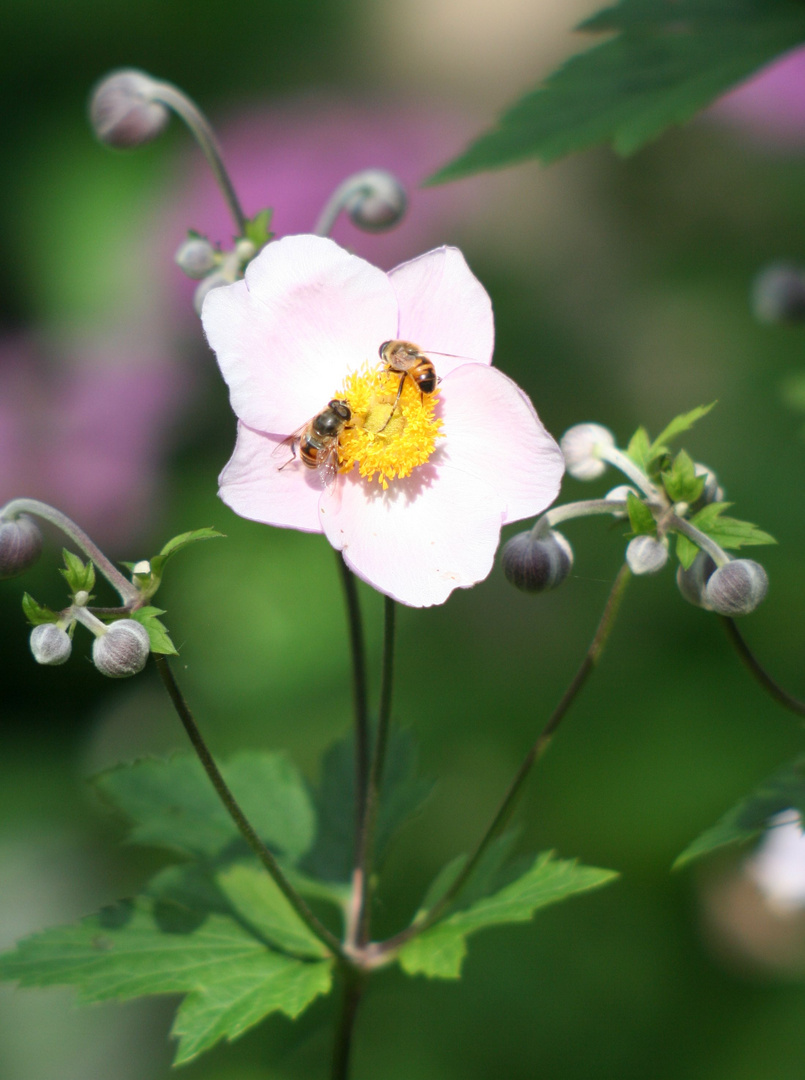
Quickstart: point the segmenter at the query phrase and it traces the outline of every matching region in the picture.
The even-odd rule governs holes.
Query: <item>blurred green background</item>
[[[277,231],[311,228],[327,193],[350,171],[397,162],[408,180],[421,180],[572,47],[567,28],[596,4],[400,0],[393,8],[360,0],[175,5],[32,1],[4,5],[0,194],[0,497],[49,496],[98,533],[115,559],[141,559],[182,530],[214,524],[229,538],[193,548],[173,565],[160,598],[181,655],[176,671],[215,752],[247,745],[287,749],[313,779],[322,748],[350,724],[349,665],[339,581],[325,540],[239,521],[216,498],[216,477],[232,449],[235,420],[170,255],[189,226],[228,239],[198,153],[177,121],[157,144],[125,156],[96,145],[84,119],[89,87],[112,66],[137,66],[182,85],[214,118],[255,201],[246,212],[274,205]],[[666,1080],[799,1080],[805,1048],[805,986],[732,938],[717,896],[732,864],[671,876],[670,862],[693,837],[803,745],[799,726],[749,683],[713,618],[681,601],[670,571],[633,584],[604,663],[567,720],[521,805],[522,850],[548,850],[622,872],[619,884],[541,914],[535,922],[474,938],[461,984],[434,984],[381,973],[360,1017],[354,1076],[400,1080],[632,1078]],[[685,442],[693,456],[716,470],[739,514],[775,534],[779,547],[758,552],[772,579],[768,600],[743,629],[782,683],[803,691],[803,422],[787,401],[805,362],[803,331],[758,326],[748,309],[749,282],[768,260],[805,257],[805,151],[774,152],[743,133],[702,120],[624,163],[602,149],[545,169],[533,164],[436,192],[411,190],[412,218],[392,239],[337,233],[361,254],[386,266],[443,242],[459,243],[494,300],[498,363],[525,388],[557,438],[573,422],[597,420],[625,440],[640,422],[656,433],[673,414],[718,398],[718,407]],[[496,568],[487,581],[434,610],[401,609],[395,717],[417,733],[424,772],[439,782],[422,815],[401,834],[379,894],[378,932],[400,928],[441,863],[472,843],[583,655],[625,548],[620,530],[594,520],[567,527],[577,558],[571,582],[541,599],[515,593]],[[85,641],[64,669],[35,668],[19,603],[23,587],[44,603],[61,604],[56,541],[28,578],[0,583],[3,648],[0,654],[0,944],[135,892],[158,859],[117,845],[122,831],[93,804],[83,778],[115,761],[186,746],[153,672],[121,685],[102,680],[88,661]],[[0,987],[0,1073],[8,1080],[130,1080],[168,1076],[170,1001],[76,1010],[71,992],[16,991]],[[188,1080],[325,1077],[333,1002],[325,1001],[294,1025],[276,1018],[186,1068]],[[363,589],[372,673],[379,662],[381,601]],[[616,476],[586,487],[568,480],[563,499],[603,494]],[[121,466],[102,482],[89,466],[101,459]],[[255,176],[249,149],[275,164]],[[804,931],[790,926],[793,953]],[[129,431],[135,445],[117,461]]]

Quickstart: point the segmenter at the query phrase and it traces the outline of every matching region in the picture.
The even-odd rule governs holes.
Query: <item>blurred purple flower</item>
[[[755,142],[768,149],[799,150],[805,145],[805,48],[799,47],[771,63],[720,99],[704,115],[726,123],[747,133]]]
[[[0,338],[0,504],[19,495],[51,502],[79,522],[98,541],[122,546],[128,555],[131,541],[142,535],[152,521],[159,460],[165,449],[168,422],[173,422],[183,380],[178,367],[161,363],[160,353],[130,338],[92,339],[51,348],[48,342],[31,334]]]

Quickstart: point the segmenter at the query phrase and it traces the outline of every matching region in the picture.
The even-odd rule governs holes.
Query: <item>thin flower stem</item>
[[[352,967],[352,962],[337,939],[318,919],[286,878],[273,855],[260,838],[235,799],[216,764],[203,738],[187,703],[182,695],[166,657],[156,656],[156,665],[173,705],[202,764],[222,803],[244,838],[299,917],[316,937],[347,967]]]
[[[510,819],[524,784],[533,766],[545,753],[557,728],[599,661],[612,629],[631,573],[627,564],[623,564],[616,577],[594,636],[584,658],[573,679],[536,740],[526,755],[490,824],[471,856],[445,894],[420,920],[378,947],[376,955],[381,957],[395,950],[439,920],[448,909],[472,875],[491,842],[500,834]]]
[[[247,220],[229,175],[224,165],[220,148],[209,120],[193,101],[182,91],[171,83],[155,81],[151,96],[152,100],[157,101],[173,110],[186,124],[197,141],[206,158],[237,227],[239,237],[245,235]]]
[[[139,590],[111,562],[84,531],[63,513],[47,504],[34,499],[20,498],[13,500],[0,509],[0,520],[11,520],[22,514],[34,515],[56,526],[87,556],[120,596],[127,610],[131,610],[130,605],[139,598]]]
[[[791,695],[773,679],[757,659],[745,641],[733,619],[726,616],[720,616],[720,620],[731,643],[735,648],[742,662],[759,684],[771,697],[785,708],[799,716],[805,716],[805,702]]]
[[[358,1010],[364,989],[365,979],[354,969],[345,969],[340,1012],[337,1026],[333,1051],[332,1080],[348,1080],[353,1033]]]
[[[390,598],[385,596],[384,640],[382,673],[379,712],[366,793],[366,802],[362,828],[356,853],[355,871],[353,877],[355,921],[354,926],[355,943],[359,948],[364,947],[369,939],[371,907],[373,848],[389,731],[393,685],[396,618],[396,603]]]
[[[729,555],[707,535],[701,531],[689,521],[675,514],[670,514],[667,519],[667,527],[683,534],[713,559],[717,567],[721,567],[731,561]]]
[[[336,556],[342,579],[347,607],[352,658],[355,740],[355,851],[359,844],[364,814],[369,767],[369,734],[365,645],[356,578],[347,566],[341,553],[337,551]]]

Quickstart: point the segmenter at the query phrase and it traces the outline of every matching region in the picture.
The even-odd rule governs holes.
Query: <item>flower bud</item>
[[[666,539],[661,540],[651,535],[637,535],[629,542],[626,552],[626,560],[632,572],[636,575],[653,574],[662,569],[668,560],[668,544]]]
[[[124,69],[113,73],[99,82],[93,91],[90,102],[90,121],[99,140],[117,149],[128,149],[147,143],[161,133],[169,118],[169,111],[165,105],[153,99],[157,83],[145,73],[134,69]]]
[[[193,301],[195,311],[200,317],[204,300],[209,292],[216,288],[232,284],[233,280],[225,271],[216,271],[203,279],[195,290]]]
[[[797,323],[805,320],[805,271],[799,266],[789,263],[775,263],[766,267],[759,272],[752,285],[751,294],[751,304],[754,315],[761,322],[774,324],[779,323]]]
[[[714,502],[720,502],[724,500],[724,490],[720,485],[717,477],[715,473],[705,465],[698,463],[694,463],[694,472],[697,477],[703,477],[705,481],[701,496],[696,501],[695,506],[707,504]]]
[[[30,636],[30,648],[37,663],[52,666],[56,666],[65,663],[71,654],[72,646],[71,638],[65,630],[53,623],[44,623],[34,627]]]
[[[595,479],[603,474],[606,468],[606,463],[600,459],[598,452],[599,448],[615,447],[615,441],[611,432],[603,426],[592,423],[583,423],[571,427],[561,438],[560,445],[569,475],[583,481]]]
[[[33,519],[25,514],[11,520],[0,522],[0,579],[8,578],[24,572],[37,561],[41,553],[43,542],[41,532]]]
[[[750,613],[760,604],[765,597],[768,587],[768,578],[765,570],[759,563],[750,559],[735,559],[717,569],[709,579],[705,588],[705,597],[711,609],[724,616],[736,616]]]
[[[97,669],[106,676],[116,678],[131,676],[142,670],[148,658],[150,650],[150,641],[148,633],[142,624],[132,619],[123,619],[111,624],[106,632],[95,638],[92,650],[93,661]]]
[[[513,536],[504,546],[502,553],[502,565],[507,580],[516,587],[527,592],[541,592],[555,588],[566,579],[573,565],[573,554],[571,546],[563,535],[554,530],[537,539],[530,530]]]
[[[607,501],[618,502],[627,502],[629,493],[639,498],[639,494],[635,488],[629,485],[619,485],[607,493],[604,497]],[[612,516],[615,518],[627,518],[629,513],[625,510],[621,511],[613,512]]]
[[[179,248],[174,257],[176,263],[186,276],[194,280],[200,280],[216,266],[216,252],[214,246],[204,237],[189,237]]]
[[[710,606],[705,594],[705,588],[709,579],[716,569],[716,565],[713,559],[706,552],[699,550],[696,555],[690,567],[686,570],[680,565],[677,570],[676,579],[678,587],[683,597],[692,604],[709,610]]]
[[[358,227],[369,232],[386,230],[397,224],[405,214],[407,207],[407,196],[405,190],[394,175],[384,170],[370,169],[355,178],[356,186],[360,184],[360,189],[347,203],[345,208],[352,222]]]

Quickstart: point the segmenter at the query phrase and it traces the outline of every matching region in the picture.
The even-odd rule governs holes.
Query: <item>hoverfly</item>
[[[291,455],[279,468],[279,472],[296,459],[297,454],[304,465],[311,469],[316,469],[323,483],[328,486],[334,480],[338,470],[338,461],[339,435],[352,418],[352,412],[347,402],[339,399],[332,399],[325,409],[313,417],[278,445],[272,454],[277,454],[282,448],[290,448]]]
[[[397,408],[406,378],[410,378],[412,382],[420,391],[423,396],[434,392],[439,381],[434,365],[430,358],[420,351],[419,346],[407,341],[394,339],[385,342],[380,346],[379,354],[388,371],[400,373],[400,380],[396,396],[389,417],[380,432],[387,426]]]

